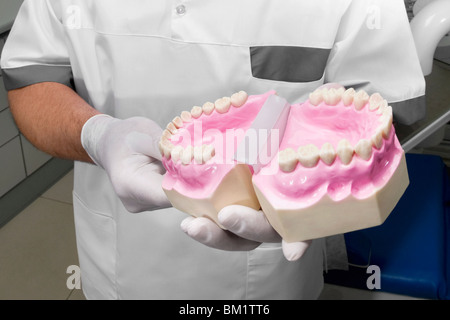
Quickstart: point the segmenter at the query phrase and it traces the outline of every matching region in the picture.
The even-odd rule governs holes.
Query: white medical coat
[[[379,92],[393,105],[396,121],[410,124],[423,116],[425,87],[402,0],[317,0],[311,1],[289,0],[207,0],[25,0],[10,34],[2,56],[2,68],[7,90],[43,81],[55,81],[71,86],[96,109],[122,119],[134,116],[149,117],[164,126],[183,110],[243,90],[251,94],[260,94],[273,89],[292,103],[303,101],[309,92],[328,81],[363,89],[370,93]],[[323,240],[315,240],[304,256],[297,262],[285,261],[279,245],[264,245],[250,252],[229,252],[208,248],[187,237],[180,229],[179,224],[186,215],[172,208],[137,214],[128,213],[116,196],[105,172],[97,166],[75,162],[74,206],[77,241],[84,294],[89,299],[315,299],[323,286]]]

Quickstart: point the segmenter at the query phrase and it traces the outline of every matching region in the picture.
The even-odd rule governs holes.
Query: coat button
[[[176,7],[176,13],[181,16],[182,14],[183,16],[186,12],[186,7],[184,5],[180,5]]]

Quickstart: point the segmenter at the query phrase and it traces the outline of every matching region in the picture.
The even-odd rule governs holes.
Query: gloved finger
[[[268,221],[264,213],[245,206],[235,205],[224,207],[218,214],[218,220],[223,227],[235,234],[243,238],[259,242],[264,242],[268,243],[273,242],[280,242],[282,237],[275,231]]]
[[[259,246],[261,243],[242,238],[228,231],[222,229],[213,221],[207,218],[199,217],[201,218],[188,217],[182,221],[181,228],[185,233],[193,239],[207,246],[217,249],[231,251],[247,251],[252,250]]]
[[[159,128],[155,128],[151,131],[153,131],[153,135],[146,134],[141,132],[132,132],[128,134],[126,138],[126,142],[129,148],[135,152],[146,155],[160,161],[162,160],[162,156],[159,150],[158,143],[159,145],[159,140],[154,137],[160,137],[163,130]]]
[[[294,242],[290,243],[286,242],[283,239],[282,243],[282,247],[283,253],[285,257],[288,261],[295,261],[301,258],[309,247],[312,241]]]
[[[128,211],[134,213],[145,211],[149,211],[171,207],[171,204],[161,186],[162,184],[164,169],[159,161],[149,162],[150,160],[145,155],[136,155],[133,159],[129,158],[127,162],[134,162],[133,164],[129,163],[125,166],[128,170],[122,170],[119,174],[111,175],[111,178],[115,191]]]

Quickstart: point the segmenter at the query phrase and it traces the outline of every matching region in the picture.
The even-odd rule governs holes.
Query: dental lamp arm
[[[450,30],[450,1],[446,0],[436,0],[425,6],[412,20],[410,24],[417,51],[424,76],[429,75],[432,71],[434,53],[440,41]]]

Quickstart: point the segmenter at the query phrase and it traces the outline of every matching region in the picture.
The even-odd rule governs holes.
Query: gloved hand
[[[142,117],[136,117],[123,120],[117,119],[107,115],[101,114],[92,117],[83,126],[81,140],[83,147],[94,162],[106,171],[115,191],[127,210],[133,213],[170,207],[170,203],[162,189],[161,184],[165,170],[160,161],[161,157],[158,145],[162,130],[156,123],[149,119]]]
[[[199,218],[189,217],[183,220],[181,224],[182,230],[193,239],[205,245],[218,249],[232,251],[246,251],[254,249],[264,242],[269,243],[278,242],[282,242],[283,253],[287,260],[292,261],[298,260],[306,251],[311,241],[288,243],[285,242],[269,223],[264,213],[244,206],[233,205],[224,208],[219,212],[218,217],[219,223],[227,230],[224,230],[211,220],[207,218]]]

